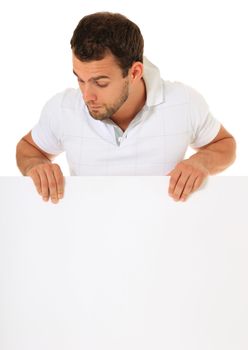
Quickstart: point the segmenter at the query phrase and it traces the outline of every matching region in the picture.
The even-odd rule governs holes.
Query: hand
[[[209,175],[209,171],[198,161],[193,159],[186,159],[177,164],[175,168],[169,173],[166,175],[171,176],[169,186],[169,194],[173,199],[177,201],[179,200],[184,201],[188,198],[189,194],[194,192],[199,188]]]
[[[42,196],[44,201],[48,201],[50,196],[53,203],[57,203],[59,199],[62,199],[64,194],[64,178],[59,165],[51,163],[47,163],[41,164],[35,166],[28,170],[26,175],[31,177],[36,187],[38,193]]]

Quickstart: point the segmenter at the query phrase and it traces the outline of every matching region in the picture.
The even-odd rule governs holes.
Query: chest
[[[120,144],[117,143],[115,137],[106,129],[95,128],[85,121],[77,125],[76,132],[64,133],[63,142],[64,147],[72,175],[164,175],[172,169],[179,161],[183,159],[188,146],[190,142],[190,134],[186,110],[181,108],[181,112],[172,109],[160,113],[147,115],[134,127],[126,131],[121,139]]]

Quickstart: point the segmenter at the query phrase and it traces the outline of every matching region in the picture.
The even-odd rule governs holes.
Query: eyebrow
[[[98,75],[100,76],[93,77],[90,79],[88,80],[92,80],[95,81],[101,79],[110,79],[109,76],[103,75]],[[73,74],[77,76],[82,82],[84,80],[80,78],[77,73],[73,70]]]

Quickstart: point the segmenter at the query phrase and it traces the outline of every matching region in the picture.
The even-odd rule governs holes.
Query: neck
[[[129,95],[128,99],[118,111],[110,118],[124,131],[126,130],[129,124],[135,117],[143,107],[145,103],[146,99],[146,89],[145,84],[143,79],[141,79],[138,84]]]

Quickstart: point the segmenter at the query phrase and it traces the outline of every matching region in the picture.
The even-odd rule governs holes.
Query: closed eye
[[[103,88],[108,86],[110,84],[106,84],[105,82],[105,84],[97,82],[94,83],[99,87]]]
[[[110,84],[106,83],[101,83],[97,81],[94,81],[95,85],[102,88],[106,87]],[[79,78],[77,79],[80,84],[84,84],[84,81],[83,81]]]
[[[93,82],[94,82],[96,86],[103,88],[108,86],[109,84],[109,79],[110,79],[109,77],[104,75],[99,75],[101,76],[93,77],[89,80]],[[77,77],[77,79],[80,84],[84,84],[85,82],[79,77],[77,73],[73,70],[73,74]],[[101,80],[105,79],[103,80],[108,79],[108,82],[104,81],[101,82]]]

